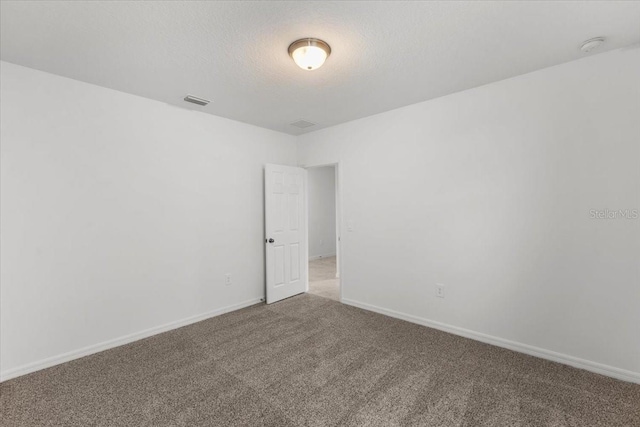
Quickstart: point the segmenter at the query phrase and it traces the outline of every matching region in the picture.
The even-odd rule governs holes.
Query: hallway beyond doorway
[[[336,277],[336,256],[321,258],[309,261],[309,293],[334,300],[340,301],[340,281]]]

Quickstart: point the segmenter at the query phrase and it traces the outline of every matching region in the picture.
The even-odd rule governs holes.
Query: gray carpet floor
[[[347,306],[323,297],[305,294],[268,306],[257,305],[38,372],[0,384],[1,426],[422,426],[640,426],[640,386],[619,381]]]

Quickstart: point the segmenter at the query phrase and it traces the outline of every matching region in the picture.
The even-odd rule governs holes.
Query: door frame
[[[343,291],[345,283],[343,270],[343,266],[342,229],[342,208],[343,204],[342,193],[342,186],[343,178],[342,169],[339,161],[329,163],[313,164],[307,165],[307,164],[297,166],[307,170],[316,168],[333,166],[335,173],[335,195],[336,207],[335,211],[336,233],[336,276],[340,281],[340,302],[342,302],[344,297]],[[307,220],[307,224],[309,224],[308,188],[305,188],[305,199]],[[309,228],[307,225],[307,257],[309,252]],[[308,293],[309,287],[309,280],[307,280],[307,286],[306,290]],[[307,179],[304,186],[307,186]],[[308,268],[308,259],[307,261],[307,270]]]

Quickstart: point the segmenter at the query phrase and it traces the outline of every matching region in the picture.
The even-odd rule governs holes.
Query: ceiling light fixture
[[[604,37],[598,37],[587,40],[583,43],[581,47],[581,51],[585,53],[587,53],[599,47],[603,44],[605,40]]]
[[[324,41],[314,38],[304,38],[293,42],[288,49],[289,54],[297,65],[304,70],[314,70],[322,66],[331,52],[330,46]]]

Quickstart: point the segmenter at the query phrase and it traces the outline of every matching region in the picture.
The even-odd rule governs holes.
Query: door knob
[[[269,240],[268,238],[268,243],[273,243],[276,241],[272,238],[270,238]]]

